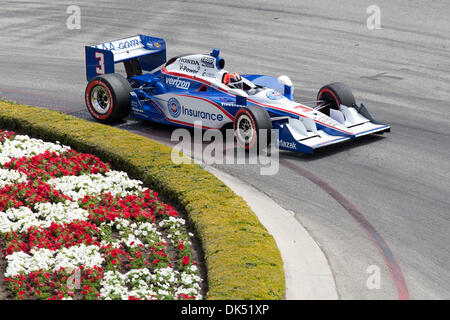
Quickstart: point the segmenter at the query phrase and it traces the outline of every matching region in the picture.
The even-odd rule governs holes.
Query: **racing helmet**
[[[240,75],[236,72],[228,72],[224,74],[222,82],[226,85],[231,88],[239,89],[243,89],[243,81]]]

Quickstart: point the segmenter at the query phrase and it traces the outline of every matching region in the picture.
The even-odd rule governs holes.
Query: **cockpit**
[[[200,54],[192,54],[177,56],[169,59],[165,65],[165,69],[169,72],[176,74],[183,74],[187,77],[197,78],[201,78],[218,86],[228,91],[228,89],[237,90],[242,90],[249,95],[253,95],[265,89],[264,88],[253,83],[236,72],[230,72],[223,69],[225,65],[224,59],[219,57],[219,53],[215,49],[210,55]]]

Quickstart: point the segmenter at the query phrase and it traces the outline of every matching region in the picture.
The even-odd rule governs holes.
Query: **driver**
[[[231,88],[238,89],[243,89],[243,81],[241,76],[236,72],[225,72],[223,76],[222,81],[224,84]]]

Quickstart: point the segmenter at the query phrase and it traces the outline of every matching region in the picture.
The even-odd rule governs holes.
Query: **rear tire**
[[[88,84],[85,91],[85,100],[89,113],[98,121],[104,123],[111,123],[125,118],[130,112],[130,93],[132,89],[127,79],[118,74],[113,73],[98,76],[92,79]]]
[[[250,150],[254,148],[259,151],[261,147],[263,148],[267,147],[270,143],[272,124],[269,114],[263,107],[253,106],[248,106],[238,110],[233,123],[233,127],[238,145],[247,150]],[[261,146],[260,139],[266,138],[266,142]]]
[[[325,103],[330,104],[319,111],[329,116],[330,114],[330,109],[340,110],[340,104],[350,107],[355,103],[355,99],[350,88],[343,83],[335,82],[324,86],[320,89],[317,96],[317,101],[321,100]]]

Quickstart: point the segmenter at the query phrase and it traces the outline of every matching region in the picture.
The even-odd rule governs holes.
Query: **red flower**
[[[183,266],[187,266],[185,265],[189,264],[190,260],[191,259],[187,256],[183,256],[182,260]]]

